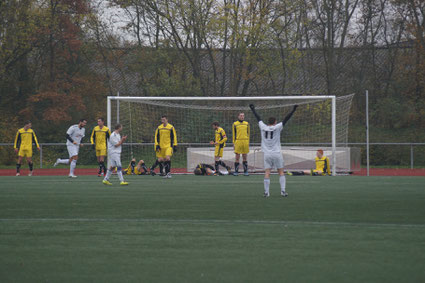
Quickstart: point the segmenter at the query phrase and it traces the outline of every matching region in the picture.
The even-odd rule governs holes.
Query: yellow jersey
[[[215,142],[217,142],[220,147],[224,147],[227,140],[227,137],[225,132],[223,128],[219,127],[215,130]]]
[[[321,156],[323,157],[321,158],[316,157],[315,159],[316,171],[321,171],[324,173],[322,174],[326,174],[330,175],[331,174],[329,158],[325,156]]]
[[[30,128],[26,131],[23,127],[17,131],[17,133],[15,138],[14,147],[16,149],[27,150],[32,149],[32,144],[35,143],[37,148],[39,148],[40,147],[38,143],[37,138],[34,131]]]
[[[96,149],[100,150],[101,149],[106,149],[107,147],[107,141],[109,138],[111,134],[111,132],[108,127],[104,126],[101,128],[98,126],[96,126],[93,130],[90,138],[91,144],[95,144],[96,145]]]
[[[155,149],[158,144],[161,148],[163,148],[177,146],[177,137],[175,129],[172,125],[168,123],[165,127],[163,124],[162,124],[157,127],[155,134]]]
[[[233,143],[235,143],[235,141],[243,140],[247,140],[249,143],[250,135],[250,126],[248,122],[246,121],[237,121],[233,123],[232,129],[232,133]]]

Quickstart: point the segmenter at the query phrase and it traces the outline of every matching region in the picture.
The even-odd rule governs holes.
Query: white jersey
[[[82,139],[85,135],[85,128],[80,128],[78,124],[74,124],[76,125],[73,125],[68,129],[66,133],[70,136],[72,140],[76,142],[78,145],[80,144]],[[73,145],[73,143],[67,139],[66,145]]]
[[[114,146],[116,145],[121,141],[121,137],[119,133],[117,133],[114,131],[111,135],[108,141],[108,154],[110,155],[117,154],[121,154],[122,149],[122,145],[118,146]]]
[[[264,154],[274,154],[276,153],[281,154],[281,139],[280,141],[281,132],[283,128],[282,122],[279,123],[275,125],[270,126],[266,125],[263,121],[259,121],[259,125],[261,132],[261,147]]]

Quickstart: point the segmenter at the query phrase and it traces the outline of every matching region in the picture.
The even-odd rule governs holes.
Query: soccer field
[[[148,176],[129,176],[130,187],[119,187],[117,178],[113,178],[114,186],[104,186],[97,176],[82,176],[74,180],[63,177],[0,177],[0,282],[233,282],[425,282],[425,178],[419,177],[287,177],[288,198],[279,197],[278,176],[272,176],[271,198],[263,198],[263,176],[223,176],[217,177],[175,176],[171,179]]]

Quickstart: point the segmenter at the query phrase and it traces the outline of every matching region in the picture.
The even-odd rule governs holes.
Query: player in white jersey
[[[286,191],[286,181],[284,173],[284,163],[281,151],[281,143],[280,138],[283,127],[289,120],[297,109],[298,105],[295,105],[292,111],[285,118],[282,122],[277,123],[276,118],[272,117],[269,118],[268,125],[265,124],[255,110],[255,106],[252,104],[249,105],[253,113],[259,122],[259,126],[261,131],[261,147],[264,154],[264,166],[265,170],[264,183],[264,197],[269,197],[270,195],[269,189],[270,185],[270,174],[272,169],[275,168],[277,169],[280,176],[279,180],[281,188],[281,195],[286,198],[288,195]]]
[[[120,180],[120,185],[129,185],[124,180],[122,172],[122,167],[120,157],[121,157],[122,145],[127,138],[127,136],[121,137],[120,133],[122,130],[122,124],[117,124],[114,129],[114,131],[111,135],[108,141],[108,163],[109,167],[102,184],[109,185],[113,185],[109,180],[112,174],[112,171],[116,166],[117,170],[117,174]]]
[[[55,168],[58,164],[70,164],[70,170],[69,177],[74,178],[78,177],[74,173],[78,158],[79,148],[84,145],[80,142],[85,135],[85,127],[87,123],[87,119],[80,119],[79,123],[71,126],[66,133],[67,142],[66,143],[69,155],[69,159],[62,159],[58,158],[54,164]]]

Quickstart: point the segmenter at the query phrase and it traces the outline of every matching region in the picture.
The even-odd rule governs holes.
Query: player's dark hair
[[[271,125],[275,124],[276,120],[276,118],[274,117],[270,117],[268,120],[268,124]]]
[[[28,121],[25,121],[24,126],[29,124],[32,123],[30,120],[26,120]]]
[[[200,168],[196,168],[194,171],[194,174],[197,175],[202,175],[202,170]]]
[[[167,119],[169,118],[165,115],[162,115],[161,118],[165,118]]]
[[[99,117],[98,120],[102,120],[100,121],[104,122],[104,118],[103,117]]]
[[[79,120],[79,123],[86,121],[87,123],[87,119],[83,118]]]
[[[211,124],[214,126],[219,126],[219,122],[215,121]]]
[[[123,125],[119,123],[115,125],[114,129],[117,130],[121,128],[122,126]]]

